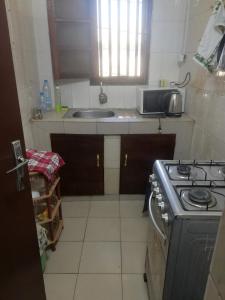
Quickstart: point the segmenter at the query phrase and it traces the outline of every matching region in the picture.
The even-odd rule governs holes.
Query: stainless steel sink
[[[112,111],[108,110],[96,110],[98,109],[90,110],[76,110],[72,109],[74,110],[70,110],[65,114],[64,118],[108,118],[116,116],[114,115],[116,114]]]

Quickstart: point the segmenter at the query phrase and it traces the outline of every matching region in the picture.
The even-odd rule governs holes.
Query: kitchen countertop
[[[32,130],[34,138],[34,146],[38,149],[46,149],[51,151],[51,145],[50,134],[67,134],[98,135],[98,134],[106,136],[137,134],[156,134],[160,133],[165,134],[176,134],[176,141],[175,154],[174,158],[179,159],[189,159],[190,155],[190,150],[193,132],[194,120],[185,114],[184,114],[179,118],[161,118],[161,127],[158,118],[143,117],[134,109],[106,109],[115,112],[115,117],[105,118],[95,118],[91,119],[83,118],[63,118],[66,112],[57,113],[53,111],[44,114],[43,120],[33,120],[32,125]]]
[[[66,112],[62,112],[58,113],[54,111],[45,113],[43,116],[43,119],[40,120],[32,119],[32,122],[75,122],[94,123],[92,122],[99,123],[125,123],[148,122],[154,122],[158,121],[158,118],[150,117],[145,117],[141,115],[134,109],[114,109],[108,108],[110,109],[106,109],[104,110],[108,110],[116,112],[114,117],[106,118],[63,118]],[[183,113],[182,117],[177,118],[175,117],[171,117],[161,118],[162,121],[171,122],[171,121],[182,122],[194,122],[194,120],[187,115]]]

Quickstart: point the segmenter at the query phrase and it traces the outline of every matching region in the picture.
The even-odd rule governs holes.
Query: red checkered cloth
[[[49,181],[53,181],[55,177],[55,175],[58,171],[65,163],[61,157],[56,153],[44,151],[38,151],[33,149],[30,149],[26,150],[26,155],[29,160],[28,164],[28,168],[29,172],[37,172],[43,174]]]

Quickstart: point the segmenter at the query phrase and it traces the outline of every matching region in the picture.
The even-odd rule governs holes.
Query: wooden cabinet
[[[90,68],[91,40],[90,32],[91,28],[90,21],[90,0],[48,0],[48,11],[49,27],[51,47],[52,57],[54,76],[56,80],[64,79],[83,78],[89,78]]]
[[[176,134],[151,134],[147,135],[121,135],[121,154],[120,177],[120,194],[144,194],[150,173],[152,172],[152,168],[153,164],[156,159],[173,159],[176,138]]]
[[[51,138],[52,150],[60,154],[64,160],[66,164],[61,170],[60,174],[62,183],[61,184],[61,191],[62,195],[100,195],[104,194],[104,136],[100,135],[84,135],[62,134],[51,134]]]

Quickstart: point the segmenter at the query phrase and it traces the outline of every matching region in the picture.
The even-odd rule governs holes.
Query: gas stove
[[[155,185],[156,191],[160,189],[172,208],[174,215],[210,215],[221,215],[221,214],[225,207],[225,162],[211,161],[156,161],[154,166],[153,185]],[[158,178],[158,180],[154,181],[154,178]]]
[[[205,288],[208,276],[211,259],[214,248],[219,223],[222,212],[225,208],[225,162],[217,161],[158,161],[154,162],[153,173],[150,177],[151,187],[151,195],[149,198],[149,212],[150,222],[149,227],[148,250],[146,256],[146,277],[150,293],[155,290],[158,297],[150,296],[154,299],[163,300],[203,300]],[[162,291],[159,296],[158,291]]]

